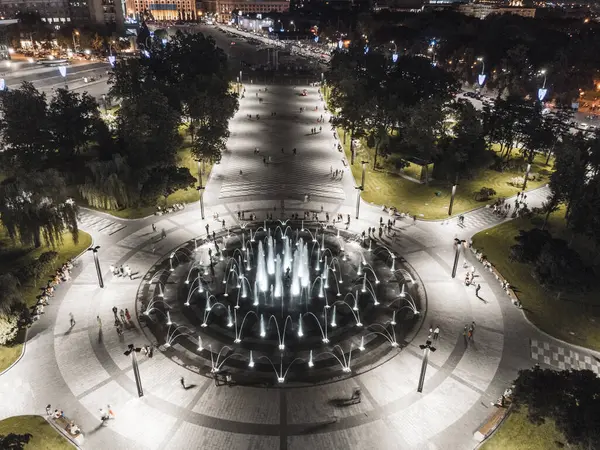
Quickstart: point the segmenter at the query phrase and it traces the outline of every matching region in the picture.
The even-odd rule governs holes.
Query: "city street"
[[[381,206],[362,203],[356,220],[356,189],[347,161],[339,150],[317,86],[287,84],[259,85],[250,73],[242,73],[240,108],[230,123],[231,135],[221,162],[213,167],[204,196],[205,220],[201,220],[199,204],[189,205],[181,212],[135,220],[125,220],[82,208],[79,226],[93,236],[106,286],[99,288],[93,258],[88,251],[77,259],[71,281],[60,285],[42,317],[30,327],[23,357],[0,376],[0,419],[20,414],[44,414],[46,405],[63,410],[84,432],[75,442],[86,449],[194,449],[255,450],[284,449],[468,450],[478,446],[474,434],[496,409],[491,405],[510,384],[519,370],[539,363],[544,367],[558,367],[551,352],[574,353],[572,367],[595,354],[555,340],[530,325],[519,308],[514,306],[492,273],[485,270],[468,249],[460,258],[457,278],[451,278],[455,238],[465,239],[502,221],[486,207],[465,214],[465,223],[400,219],[394,225],[394,234],[384,236],[380,241],[403,257],[420,276],[415,282],[425,291],[427,300],[422,324],[384,364],[328,384],[288,388],[284,387],[217,386],[212,378],[202,376],[167,357],[157,348],[152,358],[139,354],[139,369],[145,395],[138,398],[131,357],[124,355],[128,345],[157,345],[137,319],[141,313],[136,293],[153,265],[168,258],[181,243],[207,234],[205,229],[239,226],[238,212],[255,213],[260,224],[269,215],[285,221],[295,214],[316,213],[324,223],[326,214],[351,217],[349,232],[360,233],[390,218]],[[423,392],[416,392],[423,354],[419,346],[427,341],[429,326],[441,328],[435,352],[430,353]],[[131,311],[134,326],[116,335],[112,307]],[[334,406],[334,399],[349,397],[357,387],[362,393],[362,402],[341,408]],[[480,298],[462,280],[472,265],[481,288]],[[545,187],[527,193],[530,207],[539,206],[549,192]],[[112,276],[108,267],[128,264],[136,275],[132,278]],[[117,416],[103,427],[99,410],[109,404]],[[258,58],[256,50],[235,45],[241,59]],[[474,340],[467,340],[463,329],[474,321]],[[179,385],[182,376],[191,387],[185,390]],[[70,328],[69,313],[77,322]],[[589,363],[598,374],[598,364]],[[100,94],[104,82],[96,88]]]

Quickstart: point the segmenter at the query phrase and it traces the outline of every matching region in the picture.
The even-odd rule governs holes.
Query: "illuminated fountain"
[[[198,366],[203,373],[214,373],[226,370],[244,374],[244,379],[269,378],[281,383],[324,380],[369,366],[400,346],[413,327],[423,316],[420,312],[423,293],[415,279],[417,274],[393,251],[371,239],[362,242],[361,237],[338,230],[329,231],[305,222],[263,222],[256,224],[246,223],[242,228],[225,230],[214,239],[199,237],[171,251],[145,278],[151,280],[141,287],[142,294],[153,295],[146,301],[142,300],[142,312],[150,330],[169,352],[177,351],[170,345],[175,338],[188,352],[177,357],[177,361],[191,358],[188,366]],[[353,348],[361,351],[352,357]]]

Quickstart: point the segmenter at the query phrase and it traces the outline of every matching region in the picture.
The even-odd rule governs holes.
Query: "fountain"
[[[151,281],[142,285],[141,292],[151,294],[150,301],[143,303],[142,312],[157,340],[172,352],[172,341],[179,339],[177,348],[186,347],[189,351],[179,359],[198,357],[187,364],[205,368],[208,373],[219,373],[226,365],[228,371],[243,372],[249,377],[274,377],[277,383],[326,379],[374,364],[372,358],[383,358],[387,352],[399,346],[412,326],[420,319],[421,295],[410,268],[391,250],[371,238],[361,243],[360,237],[341,231],[316,228],[304,221],[272,223],[265,221],[258,224],[245,223],[242,228],[225,230],[214,239],[201,237],[192,240],[169,253],[145,278]],[[205,334],[210,337],[210,353],[202,341]],[[352,360],[352,348],[361,350]],[[163,287],[168,281],[169,288],[167,296]],[[371,356],[370,349],[382,348]]]

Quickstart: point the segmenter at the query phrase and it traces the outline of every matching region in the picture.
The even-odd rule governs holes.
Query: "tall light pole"
[[[367,161],[361,161],[362,165],[362,171],[361,184],[360,186],[356,186],[355,189],[357,189],[357,193],[356,214],[356,219],[359,219],[360,201],[361,197],[360,196],[362,191],[364,191],[365,185],[365,181],[366,167]]]
[[[547,93],[546,84],[547,78],[547,74],[546,69],[542,69],[540,72],[541,75],[543,75],[544,79],[542,87],[538,89],[538,98],[541,103],[545,97]]]
[[[484,58],[482,57],[478,57],[476,61],[481,62],[482,66],[482,68],[481,72],[478,76],[478,82],[481,88],[482,87],[485,82],[486,77],[485,72],[485,65]]]
[[[426,370],[428,363],[428,358],[430,351],[432,352],[436,351],[436,348],[432,346],[432,342],[428,339],[424,345],[418,346],[424,351],[422,363],[417,392],[421,393],[422,392],[425,379]]]
[[[455,278],[461,250],[463,246],[466,241],[455,238],[454,241],[455,255],[452,272],[452,278]]]
[[[529,174],[531,169],[531,165],[529,162],[527,165],[522,188],[522,190],[523,192],[526,188],[527,183]]]
[[[452,185],[451,198],[448,211],[448,216],[451,216],[452,214],[453,205],[457,188],[457,184]]]
[[[139,397],[141,397],[144,395],[140,377],[138,364],[136,356],[136,352],[137,353],[141,352],[141,348],[135,348],[133,344],[128,344],[128,350],[123,353],[127,356],[131,355],[132,365],[133,370]]]
[[[239,80],[241,84],[243,81],[242,74],[242,70],[240,70],[239,75]]]
[[[204,220],[205,216],[204,213],[203,194],[205,187],[202,186],[202,181],[200,178],[200,187],[199,185],[196,189],[198,190],[199,194],[199,199],[201,215],[201,219]]]
[[[394,46],[394,52],[392,55],[392,59],[393,63],[396,63],[398,59],[398,56],[397,45],[396,45],[394,40],[390,41]]]
[[[99,262],[98,255],[98,249],[100,249],[100,246],[94,246],[96,247],[91,247],[87,249],[87,251],[91,251],[93,253],[98,280],[99,286],[101,288],[105,287],[104,286],[102,275]]]
[[[67,82],[66,81],[67,71],[67,67],[66,65],[62,65],[58,67],[60,75],[63,77],[63,81],[65,82],[65,89],[68,88]]]
[[[78,30],[74,30],[72,34],[73,44],[74,48],[74,52],[77,52],[77,47],[76,40],[75,36],[78,36],[78,38],[80,34]]]

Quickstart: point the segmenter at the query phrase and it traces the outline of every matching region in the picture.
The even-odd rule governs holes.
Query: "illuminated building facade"
[[[198,13],[195,0],[127,0],[126,6],[127,10],[127,16],[131,19],[135,19],[139,21],[143,20],[147,18],[152,20],[161,21],[197,21]]]

